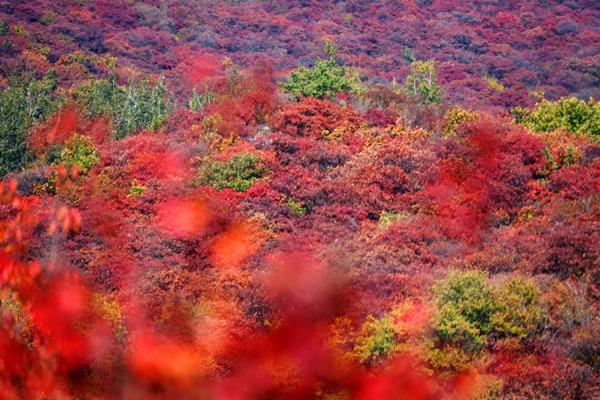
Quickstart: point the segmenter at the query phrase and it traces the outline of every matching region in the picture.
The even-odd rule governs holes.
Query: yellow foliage
[[[529,221],[531,219],[535,217],[538,213],[533,207],[529,206],[525,206],[519,210],[518,217],[518,221],[523,222]]]
[[[14,321],[12,325],[12,332],[19,341],[24,344],[31,344],[33,328],[31,320],[29,315],[13,290],[9,289],[4,289],[0,291],[0,315],[7,319],[9,317]]]
[[[486,77],[486,82],[488,87],[493,90],[500,93],[504,91],[505,89],[501,82],[497,79],[493,77]]]
[[[479,117],[477,113],[469,110],[463,109],[460,105],[452,108],[446,112],[443,118],[443,137],[450,137],[456,134],[456,130],[463,122],[477,120]]]
[[[385,128],[388,133],[393,137],[400,137],[407,138],[412,140],[430,137],[431,133],[421,128],[410,128],[406,127],[403,120],[399,117],[396,121],[395,125],[389,125]]]
[[[336,127],[331,133],[330,131],[326,129],[322,132],[321,136],[325,139],[331,141],[338,141],[342,139],[346,133],[346,129],[343,127]]]
[[[441,348],[431,339],[422,341],[420,353],[422,356],[433,369],[438,370],[452,372],[460,372],[468,370],[471,365],[472,357],[459,347],[450,345],[443,348]]]
[[[223,139],[220,144],[219,147],[221,151],[225,150],[228,146],[229,147],[233,146],[236,141],[236,136],[232,133],[230,133],[229,137]]]
[[[99,314],[103,318],[109,323],[117,339],[121,341],[125,338],[127,331],[124,322],[124,320],[119,303],[116,301],[111,299],[107,296],[100,293],[95,293],[92,297],[92,304],[94,308]]]

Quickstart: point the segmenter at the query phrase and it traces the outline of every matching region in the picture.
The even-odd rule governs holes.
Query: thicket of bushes
[[[585,135],[600,140],[600,102],[590,98],[588,102],[572,97],[562,98],[554,102],[547,100],[543,100],[530,110],[518,107],[512,110],[516,122],[524,125],[536,132],[547,132],[560,129],[565,129],[572,133],[579,135]]]
[[[436,304],[438,312],[435,325],[438,336],[444,342],[449,342],[457,345],[469,353],[474,353],[478,351],[486,344],[489,334],[498,337],[514,337],[518,339],[524,339],[533,334],[540,328],[543,322],[542,303],[540,299],[540,290],[533,279],[516,276],[510,278],[499,286],[492,285],[484,273],[476,271],[459,272],[453,271],[435,287]]]
[[[446,278],[437,283],[434,288],[432,331],[418,340],[425,358],[433,367],[443,369],[460,369],[489,344],[491,340],[510,338],[522,341],[533,336],[543,328],[546,315],[540,289],[534,280],[520,275],[514,275],[501,282],[492,282],[483,271],[451,271]],[[399,346],[397,328],[394,323],[395,313],[376,318],[369,316],[363,325],[355,344],[354,356],[361,361],[371,363],[386,357]]]

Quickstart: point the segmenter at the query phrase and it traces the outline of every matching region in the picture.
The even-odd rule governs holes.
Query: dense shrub
[[[85,113],[88,117],[113,116],[117,111],[117,107],[122,104],[125,93],[124,88],[118,85],[113,76],[109,79],[105,80],[95,80],[81,85],[75,92],[75,98],[80,102]]]
[[[116,132],[116,137],[121,138],[144,129],[151,130],[155,130],[160,127],[167,117],[170,108],[165,98],[166,94],[166,87],[161,79],[157,84],[150,84],[144,80],[137,83],[130,83],[125,92],[125,98],[118,112],[115,116]]]
[[[201,110],[208,104],[213,103],[216,99],[216,94],[210,90],[206,90],[204,93],[200,94],[195,90],[192,93],[188,102],[188,106],[191,111],[194,112]]]
[[[513,109],[513,114],[515,118],[515,122],[522,124],[537,132],[547,132],[563,128],[574,134],[590,136],[600,140],[600,102],[591,99],[587,102],[578,99],[574,97],[562,98],[555,102],[544,100],[540,102],[531,110],[520,108]]]
[[[61,85],[56,94],[76,94],[79,105],[67,100],[51,118],[40,117],[28,131],[28,151],[36,155],[36,164],[0,184],[0,398],[192,397],[244,398],[411,399],[439,398],[586,399],[598,394],[598,301],[600,293],[599,149],[585,135],[567,134],[564,129],[541,135],[484,115],[486,111],[502,115],[502,106],[530,105],[529,93],[542,88],[551,96],[596,96],[598,67],[595,62],[592,0],[553,2],[462,2],[421,0],[414,2],[267,2],[233,0],[225,2],[161,1],[115,2],[110,0],[58,2],[30,0],[2,2],[0,22],[0,76],[6,77],[21,67],[38,77],[54,65]],[[273,76],[315,58],[315,39],[335,37],[344,48],[344,65],[356,65],[377,83],[358,99],[340,89],[348,69],[324,59],[296,82],[298,101],[277,91]],[[441,271],[456,267],[493,273],[528,272],[544,281],[543,302],[533,279],[495,275],[479,285],[462,281],[462,295],[446,299],[438,310],[426,297]],[[156,82],[139,78],[163,70],[179,110],[159,134],[149,132],[163,117],[139,86]],[[479,113],[479,121],[468,121],[463,112],[436,102],[442,76],[448,98]],[[61,161],[86,170],[96,161],[94,150],[76,131],[92,139],[103,159],[81,180],[67,168],[46,167]],[[440,80],[426,68],[417,72],[415,59],[425,56],[440,62]],[[386,81],[410,73],[413,89]],[[555,293],[548,286],[558,281],[578,289]],[[497,388],[493,393],[473,393],[481,381]],[[341,339],[335,348],[328,341],[333,322]],[[207,184],[214,186],[189,187],[195,173]],[[259,160],[234,162],[241,151]],[[267,65],[254,73],[244,69],[254,64]],[[122,140],[105,141],[111,134],[127,136]],[[305,97],[304,88],[324,98]],[[577,30],[561,22],[576,21]],[[0,77],[0,87],[13,86]]]
[[[456,106],[447,111],[444,115],[443,119],[442,128],[444,137],[449,137],[455,134],[457,129],[463,122],[468,121],[473,121],[477,119],[478,115],[477,113],[463,108],[459,106]]]
[[[396,338],[393,324],[390,317],[385,316],[377,319],[370,315],[362,326],[360,335],[356,342],[354,349],[355,354],[359,361],[372,363],[383,358],[393,351],[396,346]]]
[[[487,343],[487,334],[493,334],[499,337],[513,337],[519,339],[525,339],[539,330],[544,322],[544,311],[539,288],[533,279],[520,276],[513,276],[499,286],[494,286],[489,282],[486,274],[476,271],[461,272],[451,271],[447,278],[436,285],[434,290],[438,312],[435,330],[442,341],[458,345],[469,353],[476,353]]]
[[[412,196],[417,194],[421,190],[433,179],[433,171],[431,166],[435,159],[431,151],[424,146],[424,141],[420,140],[414,141],[396,138],[389,139],[384,143],[369,147],[349,160],[332,190],[338,197],[339,201],[345,200],[349,203],[359,207],[366,212],[380,214],[384,210],[393,211],[408,204]]]
[[[434,201],[435,211],[441,222],[441,229],[450,236],[473,240],[477,240],[482,229],[488,226],[493,220],[493,214],[499,211],[511,218],[516,217],[520,209],[525,205],[531,181],[540,176],[539,171],[546,165],[543,153],[543,142],[540,138],[497,120],[481,120],[465,123],[463,132],[465,147],[459,150],[464,156],[457,156],[456,142],[444,144],[452,151],[452,157],[439,163],[442,172],[436,182],[427,189]],[[452,196],[446,195],[453,192]]]
[[[15,79],[8,88],[0,92],[0,177],[12,171],[18,170],[24,167],[28,160],[29,154],[27,150],[27,132],[34,123],[42,120],[51,114],[58,106],[58,99],[54,92],[56,85],[56,77],[52,74],[48,74],[44,79],[36,80],[31,77]]]
[[[476,352],[483,347],[486,341],[486,337],[493,329],[492,317],[497,308],[492,289],[488,284],[486,275],[481,272],[463,272],[453,271],[442,281],[435,286],[436,303],[438,310],[436,325],[437,332],[442,340],[457,344],[469,352]]]
[[[600,269],[600,249],[598,245],[600,237],[600,223],[594,220],[590,220],[586,217],[573,220],[566,223],[558,224],[545,232],[545,239],[548,246],[541,258],[545,261],[538,266],[538,272],[555,274],[564,279],[571,277],[580,277],[587,274],[597,274]],[[591,281],[597,288],[600,284],[596,278]]]
[[[284,105],[275,115],[272,122],[273,128],[292,135],[321,137],[325,131],[332,133],[337,129],[345,131],[342,133],[355,131],[359,128],[361,121],[360,117],[356,113],[350,109],[341,107],[331,101],[312,98],[305,98],[297,103],[289,103]]]
[[[336,55],[337,51],[331,44],[327,43],[326,48],[329,58],[325,60],[317,58],[315,66],[311,68],[302,66],[291,72],[291,76],[284,82],[280,85],[284,90],[299,98],[303,96],[308,97],[325,98],[323,97],[333,98],[338,92],[344,92],[361,93],[360,79],[350,69],[339,66],[337,62]]]
[[[458,372],[466,370],[469,368],[473,359],[473,355],[466,352],[462,348],[449,343],[444,346],[442,346],[434,340],[429,340],[422,343],[420,351],[425,361],[436,370]]]
[[[95,147],[93,142],[89,137],[81,135],[75,135],[66,142],[65,148],[60,152],[60,160],[70,167],[76,166],[83,174],[87,173],[100,159],[99,155]]]
[[[579,363],[588,365],[596,372],[600,372],[600,335],[597,330],[586,336],[579,338],[573,347],[569,352],[572,359]]]
[[[515,276],[510,278],[503,286],[496,290],[496,294],[497,308],[492,317],[492,322],[494,331],[501,335],[523,339],[529,336],[540,328],[543,321],[543,311],[541,301],[541,293],[539,288],[533,279],[519,276]]]
[[[205,166],[200,169],[198,183],[212,185],[218,190],[229,188],[239,192],[244,192],[250,188],[254,182],[262,177],[266,174],[267,169],[261,160],[259,156],[249,153],[240,153],[225,161],[216,161]]]

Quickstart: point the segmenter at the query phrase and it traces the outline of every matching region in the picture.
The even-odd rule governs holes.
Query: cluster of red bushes
[[[335,40],[345,63],[358,66],[373,76],[402,79],[407,75],[411,60],[431,58],[437,60],[450,100],[464,104],[487,106],[514,106],[534,101],[528,94],[531,90],[543,90],[552,98],[573,94],[585,98],[598,95],[597,54],[586,50],[598,40],[594,24],[599,17],[594,1],[567,2],[552,0],[541,5],[535,1],[465,4],[443,1],[385,1],[374,4],[351,1],[336,3],[310,2],[234,2],[199,6],[193,2],[173,1],[165,4],[154,1],[138,1],[117,6],[111,1],[65,5],[45,0],[14,2],[1,9],[0,15],[17,35],[11,34],[2,47],[0,55],[6,73],[22,62],[47,67],[75,50],[85,50],[98,55],[113,54],[127,67],[132,66],[145,70],[183,77],[183,81],[193,86],[216,69],[216,55],[228,55],[245,65],[255,65],[258,61],[270,64],[278,71],[290,70],[300,62],[307,63],[318,55],[324,38]],[[76,81],[104,69],[102,63],[59,62],[62,75]],[[36,44],[21,57],[20,52],[31,41]],[[72,37],[72,41],[61,39],[61,35]],[[14,28],[20,23],[23,30]]]
[[[31,167],[3,179],[0,190],[0,398],[218,398],[429,399],[498,397],[594,399],[599,390],[600,212],[600,147],[590,139],[562,131],[534,134],[505,117],[474,112],[452,129],[445,129],[447,104],[423,104],[390,84],[370,85],[359,98],[343,94],[334,99],[288,98],[275,84],[280,72],[314,57],[323,37],[335,39],[342,61],[358,66],[373,77],[403,77],[413,55],[436,58],[449,98],[476,108],[528,103],[527,89],[546,89],[550,95],[595,94],[593,40],[594,2],[549,2],[544,8],[531,1],[458,5],[448,1],[384,1],[376,6],[362,2],[230,2],[210,5],[184,1],[115,3],[108,0],[64,5],[40,0],[1,5],[0,71],[5,79],[16,66],[40,76],[55,68],[63,101],[47,120],[36,122],[26,137]],[[488,333],[478,354],[466,354],[458,344],[440,340],[435,321],[438,311],[432,287],[451,270],[483,270],[495,285],[510,276],[530,277],[538,289],[544,321],[521,338]],[[148,72],[165,75],[172,108],[166,122],[156,131],[141,131],[116,141],[109,116],[91,118],[72,95],[82,81],[115,75],[120,84],[145,77]],[[66,164],[61,152],[76,134],[88,138],[89,170]],[[569,52],[579,57],[564,61],[554,55]]]

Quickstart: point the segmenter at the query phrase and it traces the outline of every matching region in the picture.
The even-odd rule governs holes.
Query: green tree
[[[143,129],[154,130],[158,129],[167,118],[170,106],[165,100],[166,92],[166,87],[162,78],[157,84],[152,85],[145,81],[141,81],[137,83],[130,83],[126,90],[124,103],[115,116],[116,132],[116,138],[122,138]]]
[[[600,102],[590,98],[588,102],[573,97],[568,98],[562,98],[554,102],[545,99],[537,103],[535,107],[531,110],[519,107],[513,109],[512,111],[515,122],[526,126],[532,130],[538,132],[547,132],[560,129],[565,129],[574,134],[590,136],[595,139],[600,139]]]
[[[373,362],[384,357],[390,353],[395,349],[397,344],[395,331],[390,317],[386,316],[378,319],[370,315],[362,326],[360,335],[357,340],[354,349],[354,353],[360,362]]]
[[[465,272],[451,271],[447,278],[436,285],[434,289],[438,313],[436,319],[436,330],[441,340],[458,345],[469,353],[476,353],[482,348],[486,341],[486,337],[493,329],[492,317],[497,308],[492,287],[487,282],[487,277],[483,272],[469,271]]]
[[[325,50],[328,56],[326,59],[317,58],[315,66],[311,68],[301,66],[297,69],[292,71],[289,78],[280,85],[284,90],[292,94],[297,98],[304,96],[308,97],[325,98],[323,97],[333,98],[338,92],[348,92],[359,94],[363,91],[360,80],[356,73],[350,69],[339,66],[337,60],[337,50],[331,42],[325,42]]]
[[[408,93],[414,96],[418,96],[424,103],[438,103],[442,100],[443,88],[437,85],[437,74],[434,61],[432,59],[427,61],[416,61],[411,64],[411,70],[405,82],[405,88]]]
[[[216,99],[216,94],[210,90],[206,90],[203,94],[199,94],[196,90],[194,90],[189,100],[189,109],[193,112],[204,109],[207,104],[213,103]]]
[[[544,322],[544,313],[540,289],[533,279],[517,275],[511,277],[499,286],[490,285],[486,274],[478,271],[451,271],[446,278],[434,287],[437,310],[435,326],[438,337],[443,342],[458,346],[468,354],[475,355],[485,344],[490,333],[500,337],[514,337],[521,340],[530,336],[540,329]]]
[[[172,105],[166,100],[166,87],[162,79],[153,85],[145,79],[138,82],[131,82],[126,86],[119,86],[114,78],[109,79],[93,81],[82,85],[76,92],[75,97],[79,100],[88,116],[93,117],[103,116],[111,118],[114,125],[116,138],[122,138],[144,129],[151,130],[157,130],[167,118]]]
[[[520,276],[513,276],[502,286],[496,291],[497,309],[492,316],[491,321],[494,331],[503,336],[509,336],[524,339],[539,329],[543,322],[542,304],[540,299],[541,293],[539,288],[533,279]]]
[[[35,123],[48,117],[59,106],[59,98],[55,95],[56,81],[56,74],[52,72],[40,80],[36,80],[31,77],[20,77],[12,80],[8,88],[0,92],[0,177],[10,172],[23,168],[30,159],[30,155],[27,149],[27,134],[30,127]]]
[[[117,111],[116,108],[122,105],[125,97],[125,88],[118,85],[113,75],[106,80],[96,80],[88,82],[78,87],[75,93],[75,97],[81,104],[86,115],[93,118],[101,116],[111,117],[115,115]]]

